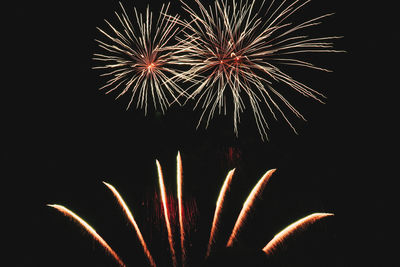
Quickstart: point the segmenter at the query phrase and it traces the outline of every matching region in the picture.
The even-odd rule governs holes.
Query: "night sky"
[[[207,130],[202,124],[196,131],[200,110],[193,111],[193,102],[184,107],[172,106],[164,115],[151,109],[146,117],[143,110],[125,109],[130,99],[128,95],[114,101],[116,95],[97,90],[104,84],[94,69],[93,53],[100,51],[94,39],[103,37],[95,27],[107,28],[104,19],[115,22],[114,11],[120,11],[117,1],[35,1],[27,3],[16,3],[5,11],[9,23],[3,24],[4,54],[8,65],[3,82],[3,138],[2,161],[4,165],[2,188],[7,215],[1,217],[12,226],[3,229],[9,239],[6,246],[11,254],[2,259],[13,262],[8,266],[116,266],[113,260],[79,226],[46,205],[56,203],[70,208],[93,226],[129,266],[143,266],[146,261],[135,235],[109,190],[101,182],[109,182],[117,188],[131,209],[159,266],[169,266],[168,245],[158,206],[154,204],[158,194],[158,180],[155,159],[159,160],[163,168],[166,186],[171,197],[176,195],[175,172],[177,151],[181,151],[184,174],[184,199],[195,213],[190,223],[190,263],[196,265],[204,254],[218,192],[228,171],[237,167],[221,225],[220,239],[227,238],[250,190],[268,169],[277,168],[244,228],[237,251],[226,251],[221,248],[215,257],[216,264],[249,266],[266,260],[258,252],[276,233],[294,221],[313,212],[334,212],[335,216],[322,221],[299,236],[268,261],[265,266],[386,266],[390,262],[387,247],[391,241],[392,213],[399,209],[394,206],[394,182],[399,174],[390,170],[398,158],[394,129],[397,111],[395,101],[397,67],[392,67],[393,51],[400,41],[394,26],[393,7],[368,4],[347,4],[336,1],[313,1],[294,17],[310,18],[334,11],[313,33],[319,36],[345,36],[335,42],[335,48],[347,53],[315,55],[311,57],[312,62],[335,71],[331,73],[292,68],[288,71],[295,78],[327,95],[326,104],[321,104],[284,89],[285,94],[306,118],[307,123],[290,116],[299,134],[295,134],[282,118],[277,122],[270,117],[269,142],[263,142],[259,136],[250,108],[243,113],[238,137],[234,136],[232,115],[214,117]],[[162,4],[155,1],[122,1],[127,10],[135,6],[143,13],[148,2],[156,14]],[[184,13],[175,0],[171,5],[171,13]]]

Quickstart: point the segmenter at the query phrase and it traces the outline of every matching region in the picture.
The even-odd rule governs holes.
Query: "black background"
[[[117,187],[131,208],[159,265],[168,264],[168,249],[162,225],[151,213],[152,199],[158,188],[155,158],[163,165],[165,181],[170,194],[175,195],[175,159],[178,149],[182,155],[184,174],[184,197],[197,203],[198,215],[196,224],[191,226],[192,263],[203,255],[218,191],[228,170],[237,167],[221,231],[221,238],[229,232],[247,194],[265,171],[272,168],[278,168],[248,222],[241,246],[251,250],[262,248],[274,234],[293,221],[313,212],[332,212],[336,214],[300,237],[276,258],[275,266],[383,266],[389,262],[392,227],[395,223],[392,215],[395,210],[394,183],[398,173],[390,171],[397,161],[395,135],[396,115],[396,77],[395,52],[399,39],[394,27],[394,6],[354,1],[350,4],[336,1],[314,1],[297,15],[309,18],[329,12],[336,12],[317,29],[324,35],[345,36],[336,42],[336,48],[348,52],[314,57],[315,62],[335,71],[331,73],[303,70],[292,72],[295,77],[328,96],[325,106],[294,94],[293,102],[306,117],[308,122],[294,121],[299,135],[294,134],[284,121],[271,121],[270,142],[261,142],[250,111],[244,113],[238,139],[233,134],[232,117],[217,116],[206,131],[203,126],[195,130],[200,111],[193,111],[191,104],[182,108],[172,107],[165,115],[152,111],[145,117],[143,110],[125,110],[129,96],[114,101],[114,96],[97,90],[102,84],[91,57],[98,49],[94,39],[102,37],[95,27],[106,27],[104,19],[115,21],[114,11],[120,10],[117,1],[44,1],[17,4],[4,10],[7,20],[3,25],[4,62],[7,66],[2,84],[3,120],[3,191],[5,210],[3,220],[12,224],[4,229],[7,237],[7,248],[11,253],[4,260],[11,258],[12,266],[113,266],[114,262],[78,226],[48,207],[48,203],[62,204],[76,212],[90,223],[120,255],[129,266],[141,266],[145,260],[134,234],[109,191],[100,181],[106,181]],[[147,2],[123,1],[128,10],[134,5],[143,12]],[[227,156],[230,150],[236,151],[239,158],[232,161]],[[151,0],[151,10],[158,11],[161,4]],[[173,2],[171,13],[181,12],[178,3]]]

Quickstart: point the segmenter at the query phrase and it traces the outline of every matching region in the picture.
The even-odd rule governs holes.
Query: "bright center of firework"
[[[150,63],[147,67],[148,71],[150,71],[155,67],[154,63]]]

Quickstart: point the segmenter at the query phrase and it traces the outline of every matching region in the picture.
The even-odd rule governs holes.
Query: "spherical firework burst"
[[[136,101],[136,108],[143,108],[147,114],[148,102],[148,97],[151,97],[155,109],[160,108],[163,113],[169,105],[178,100],[176,95],[182,93],[181,88],[174,82],[173,77],[177,75],[173,66],[177,63],[173,56],[175,50],[170,44],[171,39],[178,30],[177,24],[178,16],[167,16],[169,5],[162,7],[157,22],[153,17],[153,15],[148,6],[145,15],[141,14],[134,8],[135,21],[132,22],[125,9],[120,2],[121,10],[121,14],[116,13],[120,25],[114,27],[111,23],[106,21],[112,33],[108,33],[100,28],[97,29],[107,38],[107,41],[96,40],[103,52],[94,54],[94,60],[98,61],[100,65],[93,67],[104,72],[100,75],[108,77],[108,81],[101,89],[107,88],[109,93],[118,89],[123,90],[117,95],[117,99],[129,91],[132,93],[127,109],[129,108],[132,102]]]
[[[177,202],[178,208],[171,206],[170,200],[167,196],[167,191],[164,182],[163,173],[160,163],[156,161],[160,194],[160,203],[167,233],[172,266],[186,266],[189,253],[187,253],[187,235],[186,231],[187,227],[184,227],[185,216],[190,215],[184,207],[182,196],[182,164],[180,155],[178,152],[177,161]],[[229,238],[226,242],[225,248],[231,248],[236,246],[240,239],[240,233],[247,219],[254,208],[254,204],[262,193],[269,180],[275,171],[275,168],[266,172],[256,184],[244,202]],[[318,221],[326,217],[334,215],[331,213],[313,213],[293,223],[274,236],[263,248],[260,247],[259,251],[271,256],[284,244],[292,237],[306,228]],[[220,227],[220,219],[224,204],[235,170],[233,168],[227,175],[222,186],[217,200],[205,257],[206,261],[214,247]],[[124,262],[105,240],[85,221],[72,211],[63,206],[56,204],[51,204],[50,207],[54,208],[63,214],[77,222],[84,229],[115,259],[119,266],[126,266]],[[115,187],[110,184],[104,182],[114,195],[135,232],[150,266],[156,267],[156,260],[152,255],[147,244],[133,215],[126,203]],[[173,210],[177,210],[179,219],[179,227],[173,227],[172,223],[177,221],[173,219]],[[180,243],[175,241],[179,238],[175,238],[173,228],[178,229]],[[176,253],[176,247],[180,248],[180,259],[178,260]]]
[[[233,100],[233,111],[234,133],[238,134],[237,126],[240,121],[240,115],[244,110],[247,103],[251,106],[258,129],[262,139],[267,138],[268,124],[264,112],[268,110],[276,120],[276,113],[280,114],[295,132],[295,130],[279,104],[281,102],[298,117],[304,119],[298,110],[274,87],[274,83],[282,83],[292,88],[303,95],[321,102],[324,96],[315,90],[296,80],[282,70],[278,65],[292,65],[328,71],[302,60],[297,56],[302,53],[333,52],[331,40],[339,37],[329,37],[311,38],[305,35],[299,35],[300,31],[319,24],[321,19],[332,14],[320,16],[295,25],[288,20],[309,1],[274,1],[262,1],[261,5],[257,6],[256,1],[246,0],[237,1],[223,0],[216,0],[213,6],[205,7],[199,0],[195,0],[198,7],[197,11],[182,1],[184,8],[190,16],[191,20],[182,22],[184,26],[182,38],[178,38],[182,53],[180,60],[182,64],[190,65],[190,69],[181,76],[184,80],[193,82],[191,98],[197,98],[195,108],[199,106],[203,109],[198,125],[205,119],[207,127],[217,109],[219,113],[226,112],[226,98],[228,90]],[[260,12],[265,9],[265,13]]]

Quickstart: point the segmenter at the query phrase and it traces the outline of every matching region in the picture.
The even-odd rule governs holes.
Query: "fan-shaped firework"
[[[216,110],[226,113],[227,102],[226,98],[228,89],[233,100],[233,111],[234,133],[238,134],[237,126],[240,121],[240,116],[248,101],[253,111],[255,120],[262,139],[267,138],[268,123],[263,111],[269,111],[276,120],[276,112],[281,114],[288,124],[296,131],[279,105],[280,101],[298,117],[304,119],[300,112],[273,86],[276,81],[292,88],[303,95],[321,102],[324,97],[322,94],[291,77],[278,66],[283,65],[292,65],[328,71],[302,60],[297,56],[302,53],[333,52],[331,40],[339,37],[326,37],[312,38],[306,35],[302,35],[301,31],[319,24],[321,19],[332,14],[326,14],[295,25],[288,21],[294,14],[310,1],[265,0],[258,6],[255,0],[242,0],[238,1],[224,0],[216,0],[213,6],[206,7],[199,0],[195,0],[198,6],[198,11],[182,1],[184,8],[191,17],[190,21],[181,22],[184,26],[182,38],[178,38],[181,53],[179,61],[191,67],[180,77],[193,83],[191,97],[197,97],[195,108],[199,106],[203,109],[198,125],[205,119],[207,127]]]
[[[274,169],[266,172],[252,190],[244,203],[228,241],[226,247],[234,246],[235,242],[238,242],[238,234],[243,226],[255,200],[259,197],[274,171]],[[275,250],[291,236],[319,220],[325,217],[334,215],[330,213],[315,213],[301,219],[290,225],[276,235],[262,250],[268,255],[274,253]],[[166,193],[166,189],[164,185],[164,180],[160,163],[156,161],[159,179],[159,184],[161,196],[161,204],[165,221],[165,226],[167,229],[168,241],[170,248],[172,265],[176,267],[178,263],[175,252],[175,244],[173,235],[171,229],[171,222],[170,220],[171,212],[168,208]],[[68,209],[60,205],[55,204],[47,206],[53,207],[65,215],[73,219],[81,225],[116,261],[121,267],[126,265],[117,254],[91,226],[77,215]],[[217,236],[218,224],[225,197],[229,188],[234,172],[232,169],[228,174],[224,182],[217,200],[214,216],[211,228],[209,241],[205,258],[209,256],[214,242]],[[185,236],[185,231],[183,225],[183,219],[184,214],[182,208],[182,170],[180,154],[178,152],[177,161],[177,169],[178,203],[180,242],[180,246],[182,258],[180,262],[180,266],[185,266],[186,261]],[[115,188],[108,183],[104,183],[112,192],[117,199],[125,214],[135,231],[145,254],[148,260],[149,265],[154,267],[156,264],[150,252],[138,226],[132,214],[124,200]]]
[[[111,34],[99,28],[98,29],[107,39],[108,42],[96,40],[103,52],[94,54],[94,60],[98,61],[102,64],[93,68],[103,70],[102,76],[108,77],[108,82],[99,89],[108,88],[107,94],[117,89],[123,89],[117,96],[117,99],[129,91],[133,92],[127,108],[129,108],[133,101],[136,101],[136,108],[143,108],[147,114],[148,102],[148,97],[152,98],[155,109],[160,108],[163,112],[172,102],[177,101],[177,94],[182,94],[181,88],[171,79],[177,75],[173,65],[177,63],[173,56],[175,49],[169,44],[171,39],[178,30],[177,24],[178,16],[166,16],[170,5],[162,6],[158,20],[154,20],[152,12],[151,13],[148,6],[144,16],[134,8],[134,12],[136,21],[132,22],[129,17],[122,4],[120,4],[122,10],[121,14],[116,13],[121,29],[113,26],[110,22],[106,21],[111,30]]]

